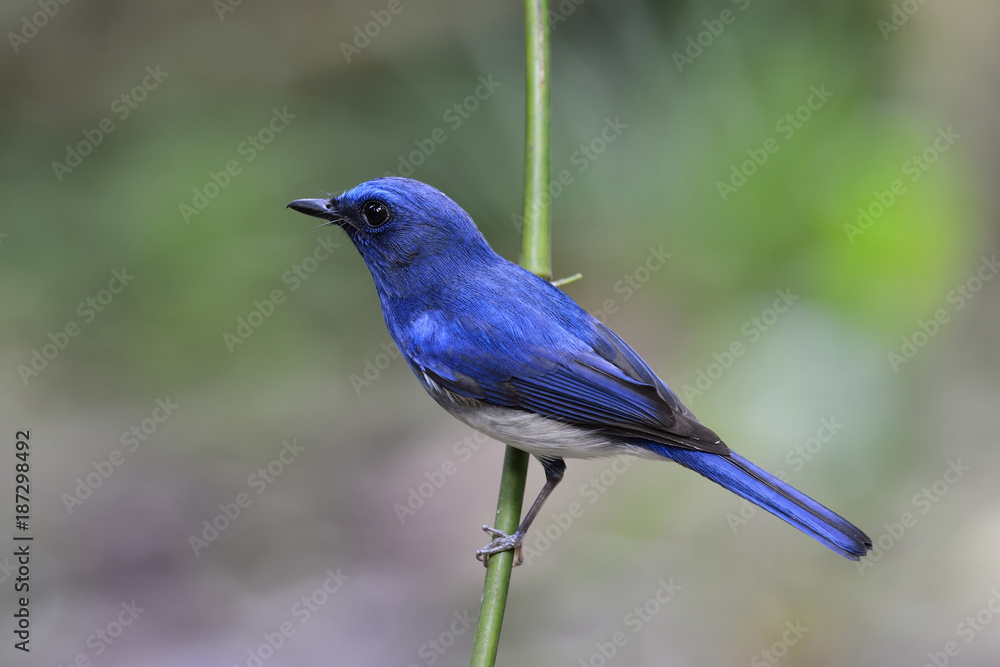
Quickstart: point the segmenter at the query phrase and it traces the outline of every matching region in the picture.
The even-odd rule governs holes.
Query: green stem
[[[549,217],[550,155],[549,144],[550,109],[549,100],[549,49],[548,0],[525,0],[526,24],[526,128],[525,185],[522,237],[522,266],[548,280],[551,276]]]
[[[549,133],[549,37],[547,0],[525,0],[526,60],[526,129],[525,184],[522,237],[522,266],[545,279],[551,278],[548,193],[550,174]],[[495,663],[514,558],[512,550],[489,557],[483,595],[470,667],[492,667]],[[505,454],[499,493],[495,527],[510,535],[518,529],[529,461],[528,453],[508,446]]]
[[[514,555],[513,551],[504,551],[489,558],[471,662],[471,667],[494,667],[507,597]],[[495,527],[512,535],[517,529],[520,516],[529,460],[528,453],[508,446],[505,455],[498,502]]]

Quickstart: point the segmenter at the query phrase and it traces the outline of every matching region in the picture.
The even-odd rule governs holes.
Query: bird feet
[[[482,562],[484,566],[488,565],[489,558],[493,555],[510,550],[514,550],[514,566],[521,565],[523,561],[521,549],[522,545],[523,535],[519,531],[510,536],[504,532],[492,527],[484,525],[483,530],[491,535],[495,538],[492,542],[476,552],[476,558]]]

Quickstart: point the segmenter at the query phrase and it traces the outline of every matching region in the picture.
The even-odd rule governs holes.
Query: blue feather
[[[841,555],[853,560],[858,560],[871,548],[871,541],[863,532],[845,519],[734,452],[724,456],[666,446],[656,443],[644,443],[649,449],[727,488],[736,494],[782,519]]]

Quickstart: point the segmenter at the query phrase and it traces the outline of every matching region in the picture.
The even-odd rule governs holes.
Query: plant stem
[[[525,0],[526,53],[526,129],[525,180],[522,238],[522,266],[543,278],[551,279],[549,217],[550,154],[549,143],[550,110],[549,97],[549,49],[548,0]]]
[[[549,123],[549,37],[547,0],[525,0],[526,60],[526,128],[525,183],[522,237],[522,266],[547,280],[551,278],[548,193],[550,174]],[[514,551],[507,551],[489,557],[483,595],[470,667],[492,667],[495,663],[514,558]],[[509,535],[517,530],[522,507],[529,457],[526,452],[507,446],[502,471],[495,526]]]
[[[489,558],[471,662],[471,667],[494,667],[507,597],[514,555],[513,551],[506,551],[494,555]],[[529,459],[526,452],[507,446],[503,466],[495,527],[509,534],[516,531],[520,517]]]

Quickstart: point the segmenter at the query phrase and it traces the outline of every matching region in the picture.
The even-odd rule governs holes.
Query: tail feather
[[[836,552],[852,560],[859,560],[872,546],[871,540],[865,533],[845,519],[734,452],[723,455],[659,445],[646,444],[649,448],[721,485],[782,519]]]

